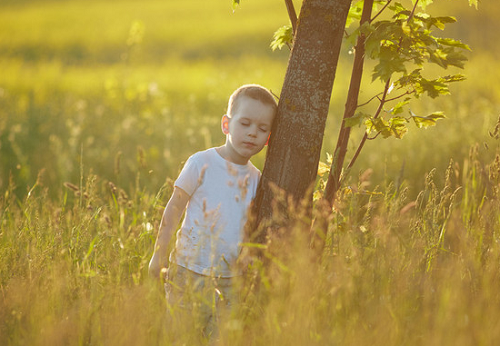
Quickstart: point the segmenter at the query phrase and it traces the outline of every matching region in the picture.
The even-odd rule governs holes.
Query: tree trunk
[[[273,213],[272,203],[275,194],[272,185],[276,186],[296,203],[303,200],[310,201],[312,196],[312,187],[316,178],[327,114],[347,16],[351,0],[305,0],[301,9],[293,46],[278,107],[278,113],[274,122],[264,169],[254,202],[249,229],[254,230],[265,220],[271,220]],[[250,236],[250,241],[264,242],[268,229]]]

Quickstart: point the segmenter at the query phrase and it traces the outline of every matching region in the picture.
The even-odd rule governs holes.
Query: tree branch
[[[386,82],[382,98],[380,99],[380,103],[378,108],[373,118],[375,119],[379,117],[379,116],[382,111],[384,105],[387,101],[386,99],[391,82],[389,78]],[[352,167],[356,161],[365,143],[368,138],[368,133],[367,135],[366,131],[354,155],[348,165],[347,169],[353,168]]]
[[[285,0],[285,2],[292,27],[294,36],[295,36],[297,24],[297,15],[295,10],[294,5],[292,0]]]
[[[379,15],[381,15],[385,9],[389,6],[392,1],[393,0],[389,0],[379,12],[372,18],[371,17],[370,23],[374,21]]]
[[[355,54],[349,89],[340,132],[334,154],[335,159],[331,167],[324,193],[324,199],[332,206],[337,192],[340,187],[340,180],[350,135],[350,127],[345,127],[345,121],[354,115],[357,106],[363,70],[365,51],[365,42],[366,38],[364,34],[359,34],[355,48]],[[360,26],[369,21],[371,16],[374,0],[364,0],[363,10],[360,22]]]
[[[357,107],[359,108],[367,105],[373,101],[374,99],[378,99],[380,100],[379,96],[384,93],[380,92],[382,93],[377,94],[372,97],[367,101],[364,103],[358,105]]]
[[[374,119],[378,118],[382,110],[384,104],[389,101],[387,98],[387,96],[391,81],[390,77],[386,82],[384,89],[383,95],[378,108],[374,116]],[[353,166],[357,159],[367,139],[369,139],[367,133],[365,133],[353,157],[347,167],[347,171]],[[409,16],[407,20],[408,24],[413,17],[415,13],[419,0],[416,0],[413,7],[412,11]],[[400,51],[402,47],[402,43],[403,37],[401,37],[399,43],[398,51]],[[393,0],[389,0],[387,5]],[[375,138],[379,135],[377,134]],[[399,96],[402,97],[403,95]]]
[[[407,91],[406,92],[402,94],[389,99],[386,99],[385,103],[386,102],[390,102],[401,98],[407,95],[410,95],[414,92]]]

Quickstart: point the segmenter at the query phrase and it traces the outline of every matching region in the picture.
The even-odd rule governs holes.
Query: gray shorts
[[[177,265],[172,265],[168,268],[165,286],[166,296],[170,314],[174,317],[187,318],[204,334],[208,336],[213,335],[217,330],[216,326],[223,311],[231,307],[234,302],[235,298],[232,291],[232,278],[216,278],[199,274]]]

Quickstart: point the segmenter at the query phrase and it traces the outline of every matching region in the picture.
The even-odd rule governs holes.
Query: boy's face
[[[245,96],[241,96],[231,117],[224,115],[222,122],[222,126],[223,132],[227,135],[226,146],[228,157],[232,162],[239,164],[246,164],[251,157],[261,151],[265,145],[270,134],[272,123],[275,113],[275,109],[271,106],[254,99]]]

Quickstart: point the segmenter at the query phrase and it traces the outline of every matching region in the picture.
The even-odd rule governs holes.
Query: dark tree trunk
[[[270,220],[273,212],[272,203],[275,191],[269,187],[275,185],[296,203],[303,200],[310,201],[313,187],[316,177],[327,114],[347,16],[351,0],[305,0],[300,11],[294,42],[280,98],[277,117],[274,123],[263,174],[254,202],[253,215],[249,229],[256,230],[263,220]],[[251,241],[264,242],[267,229],[250,237]]]

